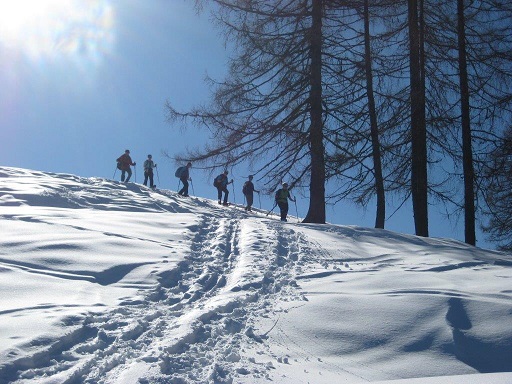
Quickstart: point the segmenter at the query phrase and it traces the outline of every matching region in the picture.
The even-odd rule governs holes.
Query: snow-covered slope
[[[0,383],[293,383],[353,383],[422,378],[410,383],[512,383],[512,357],[512,259],[506,255],[476,248],[448,239],[428,239],[381,230],[348,226],[283,223],[261,211],[248,215],[236,207],[221,207],[208,199],[179,197],[172,191],[153,191],[138,184],[122,184],[115,181],[0,167]]]

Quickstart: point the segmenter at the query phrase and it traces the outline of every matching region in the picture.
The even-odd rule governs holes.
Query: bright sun
[[[71,56],[92,59],[98,59],[104,51],[108,49],[113,42],[113,12],[108,0],[0,0],[0,45],[21,51],[32,59],[38,59],[50,57]]]
[[[46,17],[52,13],[52,8],[58,6],[58,1],[28,1],[24,0],[14,1],[4,0],[0,2],[1,6],[0,19],[0,28],[2,28],[2,32],[5,32],[7,36],[13,38],[23,29],[32,24],[44,19]]]

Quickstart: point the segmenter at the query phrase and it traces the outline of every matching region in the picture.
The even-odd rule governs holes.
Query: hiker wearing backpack
[[[150,188],[154,188],[155,187],[154,182],[154,177],[153,170],[157,165],[153,162],[151,153],[150,155],[149,153],[147,160],[145,160],[143,165],[144,169],[144,180],[143,185],[146,186],[149,178]]]
[[[252,183],[253,175],[249,175],[249,180],[244,183],[242,191],[246,199],[247,205],[245,208],[246,211],[252,211],[253,198],[253,194],[254,192],[258,193],[260,192],[254,189],[254,184]]]
[[[233,183],[233,179],[230,179],[232,180],[228,182],[228,171],[226,170],[221,174],[217,176],[214,180],[214,184],[213,185],[217,188],[218,196],[218,203],[227,206],[228,202],[227,203],[229,192],[227,188],[227,185]],[[222,203],[222,194],[224,191],[224,199]]]
[[[116,161],[117,161],[117,168],[122,171],[121,172],[121,181],[124,182],[129,182],[130,178],[132,174],[131,167],[129,166],[135,166],[136,164],[137,163],[133,162],[130,156],[130,151],[127,149],[124,154],[119,157]],[[125,178],[125,174],[127,174],[127,177],[125,181]]]
[[[193,181],[190,177],[189,170],[192,166],[191,162],[188,162],[186,166],[179,167],[176,171],[175,176],[178,177],[183,184],[183,185],[182,189],[177,193],[180,195],[187,197],[189,196],[188,191],[189,184],[188,181]]]
[[[282,188],[277,191],[275,195],[275,201],[278,206],[279,206],[280,210],[281,221],[287,222],[287,216],[289,208],[288,201],[288,199],[296,203],[296,199],[292,198],[292,197],[288,189],[288,184],[286,183],[282,183]]]

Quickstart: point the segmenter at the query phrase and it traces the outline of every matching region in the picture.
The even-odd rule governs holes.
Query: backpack
[[[182,176],[184,172],[186,167],[184,166],[179,167],[176,171],[175,174],[175,175],[177,178],[181,178],[181,176]]]
[[[249,193],[248,186],[248,181],[246,181],[243,186],[242,191],[243,194],[245,195]]]
[[[275,194],[275,201],[286,200],[287,200],[288,196],[289,196],[288,191],[282,190],[284,189],[279,189]]]
[[[117,162],[117,169],[122,170],[121,163],[119,162]]]
[[[213,185],[214,187],[218,187],[222,186],[220,184],[222,180],[222,175],[223,174],[219,175],[214,179]]]

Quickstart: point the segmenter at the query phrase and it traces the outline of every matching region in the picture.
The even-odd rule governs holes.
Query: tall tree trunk
[[[325,201],[325,168],[323,128],[322,116],[323,112],[322,105],[322,20],[323,0],[313,0],[312,5],[312,22],[310,42],[311,65],[310,82],[310,118],[311,124],[309,133],[310,137],[311,165],[310,196],[310,205],[306,216],[303,222],[316,223],[325,223],[326,218]]]
[[[462,146],[463,158],[464,190],[465,237],[465,242],[472,245],[476,245],[475,222],[474,170],[473,163],[472,140],[470,121],[470,107],[467,66],[466,57],[464,4],[463,0],[457,0],[458,26],[458,47],[459,75],[461,99]]]
[[[422,0],[408,0],[408,16],[409,34],[410,54],[411,118],[411,191],[416,235],[428,237],[428,197],[427,162],[426,127],[425,100],[424,56],[423,51],[423,5]]]
[[[369,0],[364,0],[364,19],[365,31],[364,35],[365,45],[365,59],[366,83],[370,123],[370,129],[372,144],[372,153],[374,165],[374,169],[375,185],[377,202],[375,228],[384,228],[385,222],[385,195],[381,159],[379,134],[375,104],[373,85],[372,60],[370,44]]]

